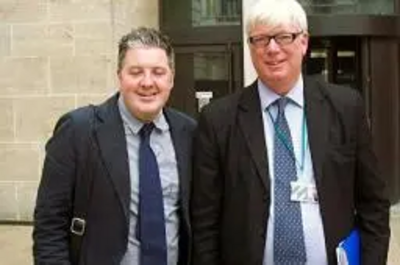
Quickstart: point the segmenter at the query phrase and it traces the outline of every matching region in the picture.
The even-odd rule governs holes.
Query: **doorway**
[[[311,75],[321,75],[322,78],[329,82],[348,86],[361,91],[362,89],[361,53],[360,39],[356,37],[331,37],[327,38],[310,38],[310,45],[305,63],[305,73]]]
[[[233,92],[243,86],[242,61],[242,48],[241,44],[228,43],[224,45],[207,45],[185,46],[175,46],[175,64],[176,72],[174,89],[171,95],[170,104],[175,107],[196,118],[203,105],[204,106],[211,101]]]

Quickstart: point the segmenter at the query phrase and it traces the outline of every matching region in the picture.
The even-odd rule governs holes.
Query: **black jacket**
[[[58,122],[53,136],[46,145],[46,156],[34,214],[33,249],[35,264],[54,264],[119,265],[126,251],[128,240],[129,224],[130,182],[128,158],[124,129],[117,104],[118,94],[95,108],[92,125],[89,118],[82,120],[83,112],[88,112],[88,107],[81,108],[64,115]],[[192,135],[196,125],[194,120],[179,112],[166,108],[164,113],[170,126],[171,135],[175,149],[180,183],[180,208],[181,223],[179,264],[187,264],[190,242],[190,228],[188,208],[191,166],[191,155]],[[75,185],[78,178],[84,176],[78,176],[84,166],[88,168],[83,172],[90,172],[93,183],[90,193],[90,200],[87,211],[87,224],[80,251],[80,263],[72,262],[70,243],[71,239],[70,226],[74,211],[74,199]],[[91,126],[90,138],[93,144],[88,146],[88,138],[83,135],[82,126]],[[90,153],[90,162],[84,159]]]

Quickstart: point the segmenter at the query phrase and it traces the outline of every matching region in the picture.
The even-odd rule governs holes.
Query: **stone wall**
[[[44,156],[44,147],[59,116],[69,110],[88,103],[97,103],[116,90],[115,76],[117,43],[121,35],[125,33],[132,27],[143,25],[158,27],[158,0],[0,0],[0,221],[31,221],[34,204]]]

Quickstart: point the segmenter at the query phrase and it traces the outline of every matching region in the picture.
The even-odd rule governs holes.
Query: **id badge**
[[[296,181],[297,182],[291,182],[291,201],[309,203],[318,203],[318,195],[317,190],[315,185],[313,184],[304,183]]]

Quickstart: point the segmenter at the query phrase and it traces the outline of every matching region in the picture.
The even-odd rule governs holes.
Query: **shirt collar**
[[[131,113],[126,106],[126,105],[121,94],[118,100],[118,107],[123,120],[131,129],[134,134],[137,134],[144,124],[143,122],[138,119],[133,115]],[[156,129],[162,132],[169,130],[169,126],[167,121],[163,112],[161,112],[153,121],[154,124]]]
[[[266,86],[260,79],[257,80],[258,86],[258,92],[260,96],[261,106],[264,111],[266,109],[279,98],[281,97],[280,95],[276,93],[271,89]],[[286,96],[288,98],[294,103],[301,108],[305,107],[304,106],[304,85],[302,75],[300,75],[298,80],[293,87]]]

